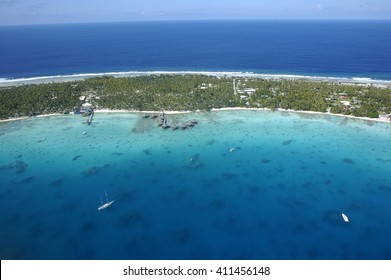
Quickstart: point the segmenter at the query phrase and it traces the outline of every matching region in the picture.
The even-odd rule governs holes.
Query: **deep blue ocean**
[[[0,26],[0,78],[19,78],[103,72],[138,71],[247,71],[266,74],[286,74],[320,76],[353,77],[391,80],[391,21],[218,21],[184,22],[142,22],[22,26]]]

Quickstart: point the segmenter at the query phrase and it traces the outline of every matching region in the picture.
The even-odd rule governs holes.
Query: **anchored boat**
[[[108,199],[106,191],[105,190],[106,202],[107,203],[100,205],[102,206],[98,207],[98,211],[108,208],[114,201],[115,200],[109,201],[108,200]]]
[[[345,222],[349,222],[349,218],[343,213],[342,212],[342,217]]]

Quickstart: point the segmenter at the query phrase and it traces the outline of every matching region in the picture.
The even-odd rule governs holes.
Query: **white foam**
[[[240,77],[257,78],[268,78],[277,79],[281,78],[286,79],[301,79],[324,80],[329,80],[343,82],[356,82],[382,84],[391,84],[391,80],[379,80],[366,77],[355,77],[351,78],[345,77],[319,76],[285,74],[265,74],[250,72],[237,72],[215,71],[124,71],[120,72],[110,72],[88,73],[84,73],[64,75],[58,75],[23,78],[0,78],[0,83],[16,83],[43,82],[47,81],[49,82],[59,80],[77,80],[94,77],[109,76],[119,77],[132,76],[155,75],[186,75],[188,74],[216,76]]]
[[[372,81],[372,79],[371,78],[361,77],[353,77],[352,80],[359,81],[364,81],[364,82],[368,81]]]

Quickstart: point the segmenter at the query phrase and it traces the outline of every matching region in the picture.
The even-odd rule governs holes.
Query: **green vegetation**
[[[295,80],[285,79],[270,79],[235,77],[221,77],[202,75],[156,75],[116,78],[107,76],[71,82],[6,87],[0,88],[0,115],[2,119],[51,113],[67,113],[81,106],[83,97],[93,106],[99,109],[152,110],[208,110],[212,108],[235,107],[268,108],[273,109],[277,108],[310,111],[338,113],[376,118],[381,114],[391,114],[391,89],[387,87],[380,87],[369,85],[347,84],[300,79]]]
[[[260,107],[289,109],[307,111],[323,112],[330,111],[331,113],[351,115],[359,117],[365,117],[378,118],[380,114],[390,114],[391,110],[391,89],[388,87],[379,87],[371,85],[346,84],[308,80],[292,80],[284,79],[276,80],[253,79],[245,81],[245,87],[256,89],[255,93],[248,96],[249,107]]]
[[[91,94],[88,101],[99,108],[136,110],[158,110],[162,109],[169,110],[189,110],[217,108],[232,106],[237,106],[239,99],[233,95],[232,83],[232,79],[197,75],[153,75],[149,76],[144,76],[120,78],[106,77],[87,79],[83,84]],[[202,86],[212,84],[214,86]]]
[[[15,87],[4,88],[0,88],[0,117],[1,119],[25,116],[32,116],[41,114],[58,113],[63,113],[72,111],[73,107],[78,105],[80,102],[79,98],[83,89],[72,83],[50,83],[52,84],[27,85]]]

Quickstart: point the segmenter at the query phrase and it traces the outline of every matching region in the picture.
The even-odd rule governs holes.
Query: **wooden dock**
[[[94,111],[93,110],[89,117],[87,121],[87,125],[91,125],[94,115]]]

